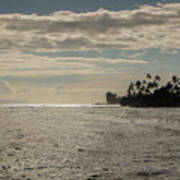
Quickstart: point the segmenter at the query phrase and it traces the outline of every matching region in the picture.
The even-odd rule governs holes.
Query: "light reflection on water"
[[[61,115],[65,119],[69,118],[73,121],[75,117],[78,119],[86,120],[87,119],[92,120],[90,121],[96,120],[106,122],[104,121],[119,123],[130,123],[135,124],[133,123],[144,124],[163,124],[172,126],[173,123],[174,127],[179,127],[180,123],[180,108],[139,108],[123,107],[117,104],[118,105],[96,104],[29,104],[16,103],[12,104],[0,104],[0,108],[2,108],[7,111],[6,113],[10,112],[10,113],[15,111],[19,109],[19,113],[28,113],[30,110],[32,114],[35,111],[41,113],[41,111],[45,113],[43,114],[49,113],[54,114],[52,113],[57,113]],[[31,110],[28,108],[32,108]]]

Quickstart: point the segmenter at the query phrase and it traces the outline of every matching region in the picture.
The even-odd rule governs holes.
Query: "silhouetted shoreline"
[[[157,75],[153,78],[150,74],[147,74],[146,77],[148,79],[144,80],[140,81],[140,80],[136,81],[135,83],[131,82],[127,90],[127,95],[125,96],[120,97],[113,93],[109,92],[106,93],[106,100],[108,104],[119,104],[123,106],[138,107],[180,107],[180,78],[177,76],[172,76],[172,79],[165,84],[166,85],[160,86],[159,84],[161,80],[161,77]]]

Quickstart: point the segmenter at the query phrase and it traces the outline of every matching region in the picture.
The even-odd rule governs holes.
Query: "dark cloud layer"
[[[31,51],[47,51],[70,50],[93,50],[116,49],[136,49],[156,47],[159,48],[170,48],[179,47],[180,43],[180,40],[178,36],[180,29],[179,30],[180,22],[180,3],[174,3],[172,4],[159,4],[156,6],[150,6],[146,5],[134,10],[118,11],[117,12],[100,9],[96,12],[76,13],[69,11],[60,11],[49,15],[39,16],[35,14],[30,15],[16,14],[0,15],[0,31],[2,35],[0,38],[1,43],[0,48],[3,49],[13,49]]]

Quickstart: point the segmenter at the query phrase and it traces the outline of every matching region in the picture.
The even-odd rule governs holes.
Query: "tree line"
[[[169,81],[164,85],[160,85],[161,79],[160,75],[155,75],[154,77],[150,74],[148,73],[145,80],[138,80],[135,82],[131,82],[127,90],[127,95],[125,96],[120,97],[115,94],[111,92],[107,92],[106,95],[106,100],[108,104],[113,104],[118,103],[124,106],[128,105],[131,106],[153,106],[151,107],[160,106],[180,106],[180,77],[173,75],[170,81]]]

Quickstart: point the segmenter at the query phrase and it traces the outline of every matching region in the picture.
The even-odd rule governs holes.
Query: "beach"
[[[52,179],[57,180],[96,180],[94,179],[115,180],[148,179],[178,180],[180,176],[180,108],[132,108],[116,106],[63,107],[49,107],[41,106],[37,107],[33,106],[26,107],[20,106],[18,107],[14,106],[10,107],[2,106],[0,109],[0,179],[5,180],[48,180]]]

